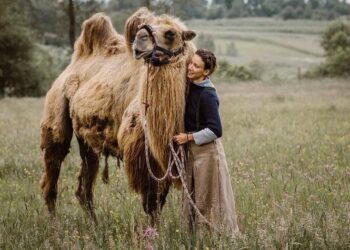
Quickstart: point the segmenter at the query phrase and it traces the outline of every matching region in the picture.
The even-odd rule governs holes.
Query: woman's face
[[[209,69],[205,70],[204,67],[205,66],[203,61],[200,56],[199,56],[195,54],[192,58],[191,61],[192,62],[188,65],[188,69],[187,76],[190,80],[195,81],[202,81],[208,76],[209,72]]]

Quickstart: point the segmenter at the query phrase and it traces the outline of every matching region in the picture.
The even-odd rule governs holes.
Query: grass
[[[192,239],[180,226],[181,216],[181,191],[172,190],[162,214],[159,236],[154,242],[156,249],[186,249],[192,246],[202,249],[350,249],[350,119],[350,85],[345,80],[325,80],[319,81],[289,82],[284,81],[271,83],[255,82],[232,85],[228,83],[216,84],[221,100],[221,112],[224,128],[223,140],[234,190],[242,235],[235,240],[215,235],[198,235]],[[104,185],[99,175],[95,188],[95,199],[99,224],[94,227],[74,197],[80,165],[75,139],[72,144],[72,150],[63,164],[60,179],[56,221],[50,221],[39,188],[39,182],[42,172],[41,154],[39,148],[39,125],[44,99],[24,98],[5,98],[0,101],[0,206],[0,249],[144,249],[146,245],[142,235],[148,224],[138,197],[128,189],[124,169],[114,169],[115,161],[110,161],[111,169],[110,185]]]

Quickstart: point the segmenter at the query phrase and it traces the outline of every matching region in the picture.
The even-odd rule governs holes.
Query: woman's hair
[[[205,49],[199,49],[194,53],[197,55],[203,60],[204,64],[204,68],[205,70],[209,70],[209,75],[210,75],[216,70],[217,66],[216,62],[216,58],[213,52],[210,51]]]

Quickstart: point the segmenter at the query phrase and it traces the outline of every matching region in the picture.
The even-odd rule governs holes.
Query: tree
[[[326,61],[320,66],[319,71],[320,75],[333,76],[350,76],[350,25],[338,22],[333,24],[326,30],[322,36],[321,46],[323,47],[326,53]]]
[[[175,0],[177,1],[173,1],[172,7],[170,11],[171,14],[181,17],[183,19],[201,18],[205,17],[207,4],[206,0],[190,0],[192,1],[184,0]]]
[[[319,0],[309,0],[307,4],[311,6],[312,9],[315,9],[319,7],[320,5]]]
[[[69,20],[69,35],[70,45],[72,49],[74,48],[75,38],[75,27],[76,23],[75,18],[75,8],[73,0],[68,0],[68,11],[67,9]]]
[[[279,0],[264,0],[262,4],[262,10],[261,10],[264,15],[264,16],[268,16],[270,17],[278,14],[281,10],[281,1]]]
[[[40,73],[33,65],[32,51],[34,46],[32,33],[28,26],[28,21],[23,13],[25,2],[18,0],[2,0],[0,3],[0,27],[2,27],[0,34],[0,96],[20,96],[37,95],[41,94],[39,85]]]
[[[321,41],[321,45],[324,49],[327,55],[331,54],[336,50],[339,48],[344,49],[348,47],[350,47],[350,26],[345,24],[342,22],[335,22],[327,28],[327,30],[322,34]]]
[[[31,28],[35,30],[38,38],[42,43],[50,45],[60,46],[69,45],[69,38],[67,30],[69,26],[69,22],[67,17],[66,10],[63,6],[65,0],[59,1],[35,0],[26,1],[30,7],[30,19]]]

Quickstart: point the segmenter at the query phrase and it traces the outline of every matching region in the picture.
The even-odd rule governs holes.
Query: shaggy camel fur
[[[41,182],[43,193],[48,209],[51,214],[55,214],[55,204],[57,193],[57,183],[60,171],[61,164],[68,153],[73,132],[71,119],[69,116],[69,100],[74,92],[78,87],[78,82],[85,82],[92,78],[102,67],[106,58],[116,54],[125,53],[125,43],[124,38],[116,33],[109,18],[102,14],[96,14],[82,24],[82,32],[75,44],[75,48],[71,62],[55,81],[46,96],[41,124],[41,146],[45,167]],[[66,82],[72,82],[70,88],[67,88]]]
[[[147,118],[151,158],[151,167],[156,176],[160,176],[165,172],[169,153],[168,144],[173,135],[183,130],[183,122],[185,99],[187,62],[194,52],[194,47],[190,41],[194,36],[194,32],[190,31],[177,19],[167,16],[155,16],[146,9],[142,8],[129,18],[125,27],[126,44],[121,36],[115,32],[108,17],[98,13],[83,23],[82,33],[76,44],[72,62],[54,83],[47,95],[45,104],[44,115],[41,126],[42,134],[41,146],[44,152],[45,170],[42,182],[44,196],[50,212],[54,214],[58,179],[61,163],[68,152],[73,129],[78,139],[82,161],[82,166],[76,195],[81,204],[86,208],[92,218],[96,219],[93,207],[93,194],[92,190],[99,166],[99,158],[101,154],[123,158],[130,186],[141,195],[145,212],[151,215],[153,219],[163,205],[171,183],[169,179],[159,184],[150,178],[145,161],[143,121]],[[155,41],[164,48],[169,49],[183,47],[183,53],[171,59],[169,64],[158,67],[144,63],[143,60],[135,60],[132,53],[140,49],[153,47],[153,42],[150,36],[146,37],[138,27],[143,23],[150,24],[156,30]],[[147,76],[149,84],[148,99],[149,106],[146,118],[144,110]],[[173,34],[170,39],[168,30]]]

